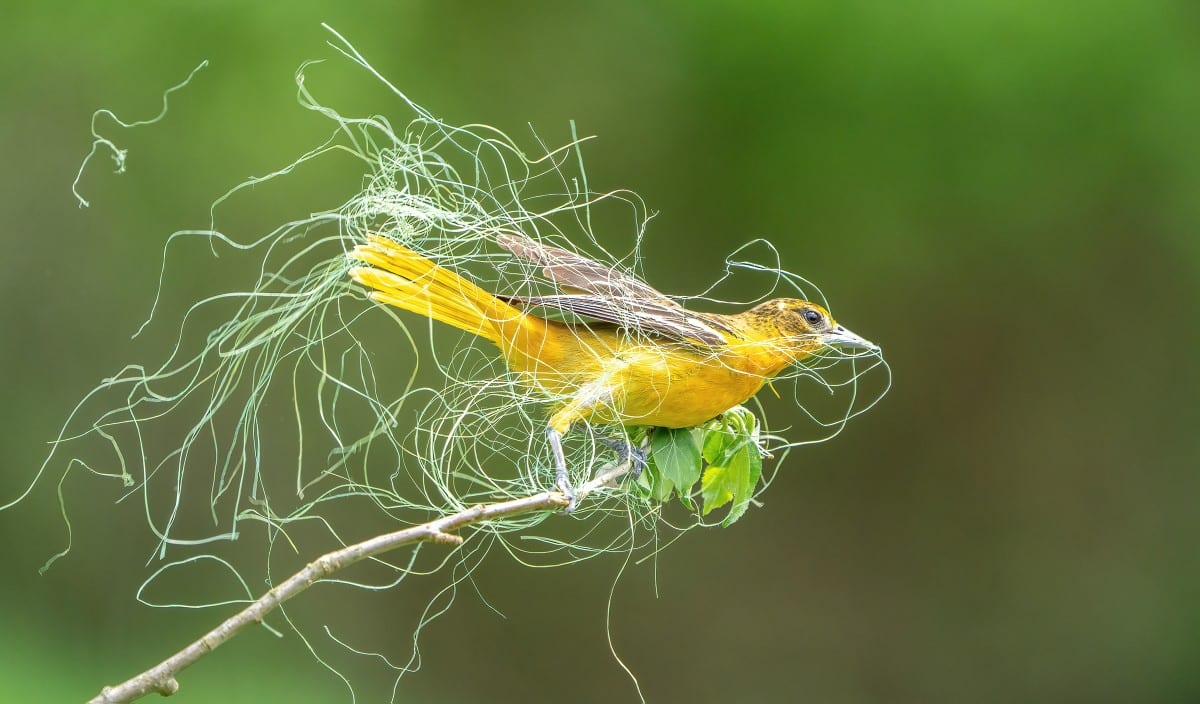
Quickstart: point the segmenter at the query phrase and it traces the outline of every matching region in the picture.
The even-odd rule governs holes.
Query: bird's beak
[[[847,347],[864,349],[875,352],[880,350],[879,346],[848,330],[839,324],[831,331],[823,335],[823,343],[830,345],[839,345]]]

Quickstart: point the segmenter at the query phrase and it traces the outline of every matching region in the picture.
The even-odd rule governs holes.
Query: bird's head
[[[819,352],[822,347],[833,346],[863,349],[875,352],[879,350],[878,346],[854,333],[837,323],[826,309],[819,304],[797,299],[780,298],[765,302],[748,311],[753,327],[760,329],[765,328],[784,342],[784,347],[795,360]]]

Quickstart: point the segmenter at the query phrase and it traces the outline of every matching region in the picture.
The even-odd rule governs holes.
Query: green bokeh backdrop
[[[208,226],[207,204],[239,180],[283,165],[323,135],[327,125],[295,104],[292,73],[304,59],[332,57],[320,21],[332,24],[410,95],[450,123],[485,122],[522,136],[530,123],[552,143],[567,139],[569,119],[600,140],[586,153],[593,187],[635,189],[659,215],[649,227],[646,275],[665,291],[692,291],[719,272],[724,252],[756,236],[776,242],[787,266],[821,284],[844,323],[882,344],[897,376],[893,394],[834,441],[801,451],[756,508],[731,529],[691,533],[657,561],[627,571],[613,599],[612,641],[651,701],[994,702],[1196,701],[1200,696],[1200,561],[1196,555],[1200,401],[1196,323],[1200,290],[1200,6],[1193,2],[644,2],[495,4],[459,2],[321,3],[302,1],[254,6],[239,2],[29,4],[7,9],[0,27],[0,198],[5,222],[0,244],[0,369],[5,370],[0,502],[24,488],[69,409],[100,378],[163,347],[171,326],[131,342],[155,290],[162,239],[177,228]],[[79,477],[67,487],[77,549],[42,577],[36,569],[64,540],[52,479],[0,519],[5,571],[0,586],[0,701],[78,701],[157,660],[220,618],[219,611],[151,610],[133,600],[153,544],[137,506],[114,505],[118,487]],[[507,617],[498,617],[470,590],[422,636],[423,670],[401,682],[398,701],[636,701],[630,681],[608,652],[604,620],[617,557],[559,570],[523,570],[499,553],[478,572],[482,591]],[[308,657],[294,635],[280,641],[262,631],[244,635],[185,675],[179,702],[349,701],[344,685]],[[300,609],[348,640],[405,642],[431,587],[410,585],[347,604],[347,591],[312,591]],[[122,135],[130,170],[115,177],[98,161],[82,182],[92,208],[78,210],[68,187],[89,144],[88,116],[102,105],[134,118],[157,111],[160,91],[207,57],[212,63],[159,126]],[[312,203],[276,203],[266,187],[262,211],[243,204],[224,213],[222,226],[244,236],[337,202],[360,185],[351,174],[310,173]],[[370,112],[400,111],[376,85],[321,85],[329,101]],[[210,264],[174,267],[165,303],[180,305],[212,287]],[[389,684],[368,666],[353,672],[361,701],[383,701]]]

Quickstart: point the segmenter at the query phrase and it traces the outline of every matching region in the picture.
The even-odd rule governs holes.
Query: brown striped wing
[[[497,243],[517,257],[542,266],[544,274],[565,293],[543,296],[499,296],[504,300],[524,306],[548,308],[611,323],[626,329],[656,333],[673,340],[717,346],[726,344],[724,333],[734,332],[717,317],[689,312],[676,302],[642,281],[575,253],[542,244],[522,236],[505,234],[497,237]]]

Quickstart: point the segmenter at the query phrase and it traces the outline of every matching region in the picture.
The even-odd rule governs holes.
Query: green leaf
[[[733,493],[733,503],[722,525],[727,527],[736,521],[748,510],[761,476],[762,466],[762,459],[756,443],[746,443],[731,463],[731,468],[736,467],[739,480],[736,484]]]
[[[710,465],[704,472],[701,484],[704,516],[719,507],[732,503],[729,513],[721,523],[726,527],[738,520],[747,510],[761,475],[762,462],[757,443],[757,424],[753,416],[746,411],[723,421],[719,426],[710,430],[705,438],[703,455]]]
[[[655,430],[651,439],[650,462],[657,479],[653,488],[653,496],[657,501],[669,501],[672,491],[676,489],[683,503],[690,508],[694,508],[690,496],[690,489],[701,477],[701,450],[696,434],[690,429],[668,429],[660,428]]]
[[[630,483],[632,492],[641,499],[647,499],[652,497],[654,493],[654,483],[656,480],[656,476],[650,472],[643,472],[638,478]]]
[[[713,510],[733,500],[731,477],[728,467],[709,466],[703,473],[702,484],[703,515],[707,515]]]
[[[703,443],[703,458],[711,465],[726,466],[742,439],[723,423],[708,430]]]

